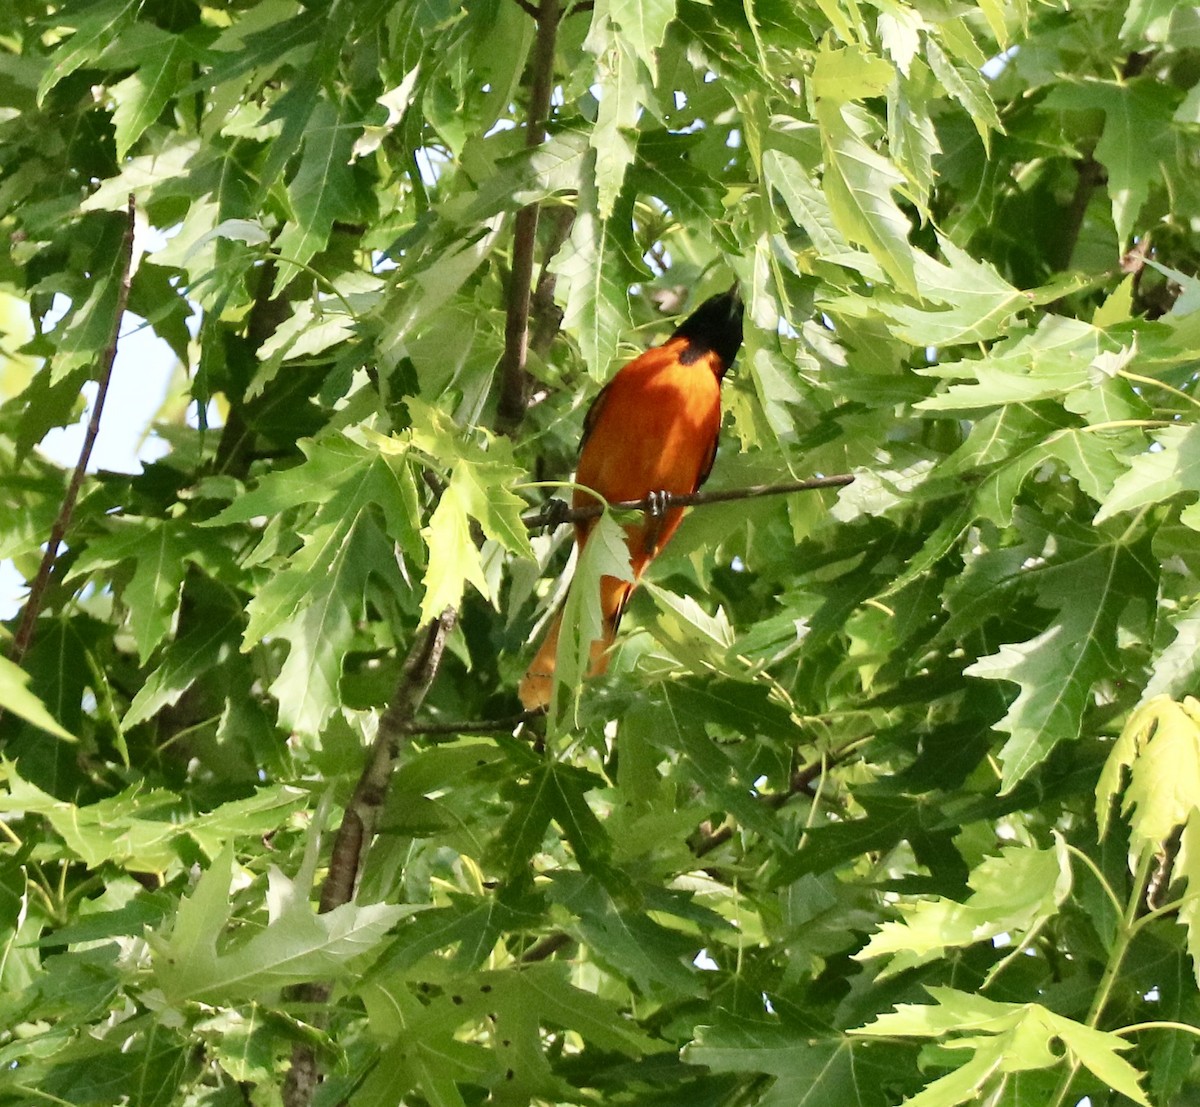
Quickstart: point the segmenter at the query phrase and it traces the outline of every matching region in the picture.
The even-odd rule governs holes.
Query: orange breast
[[[685,340],[649,351],[623,368],[613,379],[602,396],[580,458],[576,479],[611,502],[641,500],[654,490],[686,495],[696,490],[713,451],[720,427],[720,385],[705,356],[686,366],[676,358]],[[654,547],[663,545],[680,523],[683,509],[671,509],[655,532]],[[639,561],[635,533],[639,528],[630,526],[631,550]],[[577,507],[591,500],[585,493],[575,492],[574,501]]]

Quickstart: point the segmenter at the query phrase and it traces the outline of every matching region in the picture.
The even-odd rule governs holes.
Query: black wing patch
[[[719,434],[713,436],[707,455],[702,464],[695,487],[694,491],[698,491],[708,478],[712,470],[717,452],[719,441]]]
[[[579,446],[579,451],[581,454],[599,418],[610,388],[613,383],[611,379],[595,397],[585,415]]]

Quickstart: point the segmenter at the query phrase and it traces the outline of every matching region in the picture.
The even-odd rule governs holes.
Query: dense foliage
[[[1200,395],[1200,10],[1164,0],[960,4],[934,0],[590,0],[559,11],[557,0],[12,0],[0,6],[0,553],[33,582],[72,477],[37,451],[48,430],[76,421],[122,310],[130,197],[136,222],[125,329],[143,319],[179,357],[179,381],[155,431],[171,449],[136,476],[99,472],[85,479],[24,646],[11,620],[1,661],[0,1104],[331,1104],[879,1105],[1192,1103],[1200,1092],[1200,702]],[[714,488],[852,472],[853,485],[696,508],[631,605],[610,675],[563,694],[551,718],[517,724],[514,688],[568,555],[567,528],[529,535],[520,515],[569,478],[584,407],[615,368],[736,277],[747,303],[747,341],[725,388],[726,421]],[[405,727],[352,900],[317,903],[388,707],[417,705],[413,675],[431,625],[450,633],[421,708]],[[285,1074],[305,1056],[325,1075],[317,1089]]]

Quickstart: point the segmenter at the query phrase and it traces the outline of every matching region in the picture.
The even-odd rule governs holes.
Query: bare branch
[[[497,425],[500,433],[511,433],[520,423],[526,412],[528,385],[526,366],[529,340],[528,329],[532,282],[539,213],[538,203],[532,203],[521,209],[515,220],[511,280],[509,290],[505,334],[505,348],[500,365],[500,390]],[[538,21],[533,60],[533,77],[526,128],[525,145],[530,149],[544,142],[546,121],[549,116],[557,35],[561,12],[558,0],[541,0],[537,16]]]
[[[843,486],[853,483],[854,477],[849,474],[839,474],[783,483],[750,486],[742,488],[713,490],[685,495],[669,494],[665,497],[649,497],[643,500],[614,502],[607,506],[615,510],[653,510],[657,507],[673,508],[735,501]],[[552,500],[539,512],[521,517],[527,529],[537,529],[599,517],[605,510],[604,505],[598,502],[577,508],[568,508],[562,500]]]
[[[128,302],[132,275],[133,245],[136,212],[134,196],[130,193],[127,203],[127,220],[121,247],[122,270],[108,343],[102,356],[97,392],[77,462],[57,517],[53,525],[44,555],[33,583],[10,652],[10,660],[19,665],[31,643],[44,595],[54,568],[62,541],[69,527],[96,439],[117,353],[119,330]]]
[[[439,618],[421,628],[405,662],[401,679],[380,722],[374,745],[346,811],[342,825],[335,840],[328,873],[321,895],[320,911],[324,913],[350,901],[362,867],[364,848],[372,840],[387,794],[393,769],[409,725],[437,674],[447,639],[457,622],[457,610],[448,607]]]
[[[386,800],[396,762],[414,716],[438,673],[448,637],[457,623],[457,610],[447,607],[440,617],[420,629],[405,661],[400,681],[382,718],[368,758],[334,839],[328,871],[321,893],[319,910],[322,914],[351,901],[358,882]],[[308,1044],[296,1045],[283,1089],[283,1101],[286,1107],[307,1107],[311,1102],[320,1077],[315,1054]],[[292,998],[319,1007],[327,1003],[332,990],[327,982],[314,982],[297,989]]]

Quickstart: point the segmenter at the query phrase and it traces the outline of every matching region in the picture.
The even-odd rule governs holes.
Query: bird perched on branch
[[[585,417],[576,478],[573,506],[577,509],[595,501],[584,489],[591,489],[609,502],[638,501],[659,493],[686,495],[696,492],[710,473],[715,455],[721,419],[720,386],[743,341],[743,304],[736,286],[703,302],[661,346],[650,349],[623,367],[599,393]],[[602,637],[592,643],[589,676],[603,673],[622,612],[643,571],[677,530],[684,510],[675,506],[625,526],[633,581],[607,576],[601,578]],[[559,610],[517,690],[527,711],[549,705],[562,615]],[[575,523],[577,545],[582,549],[595,525],[595,519]]]

